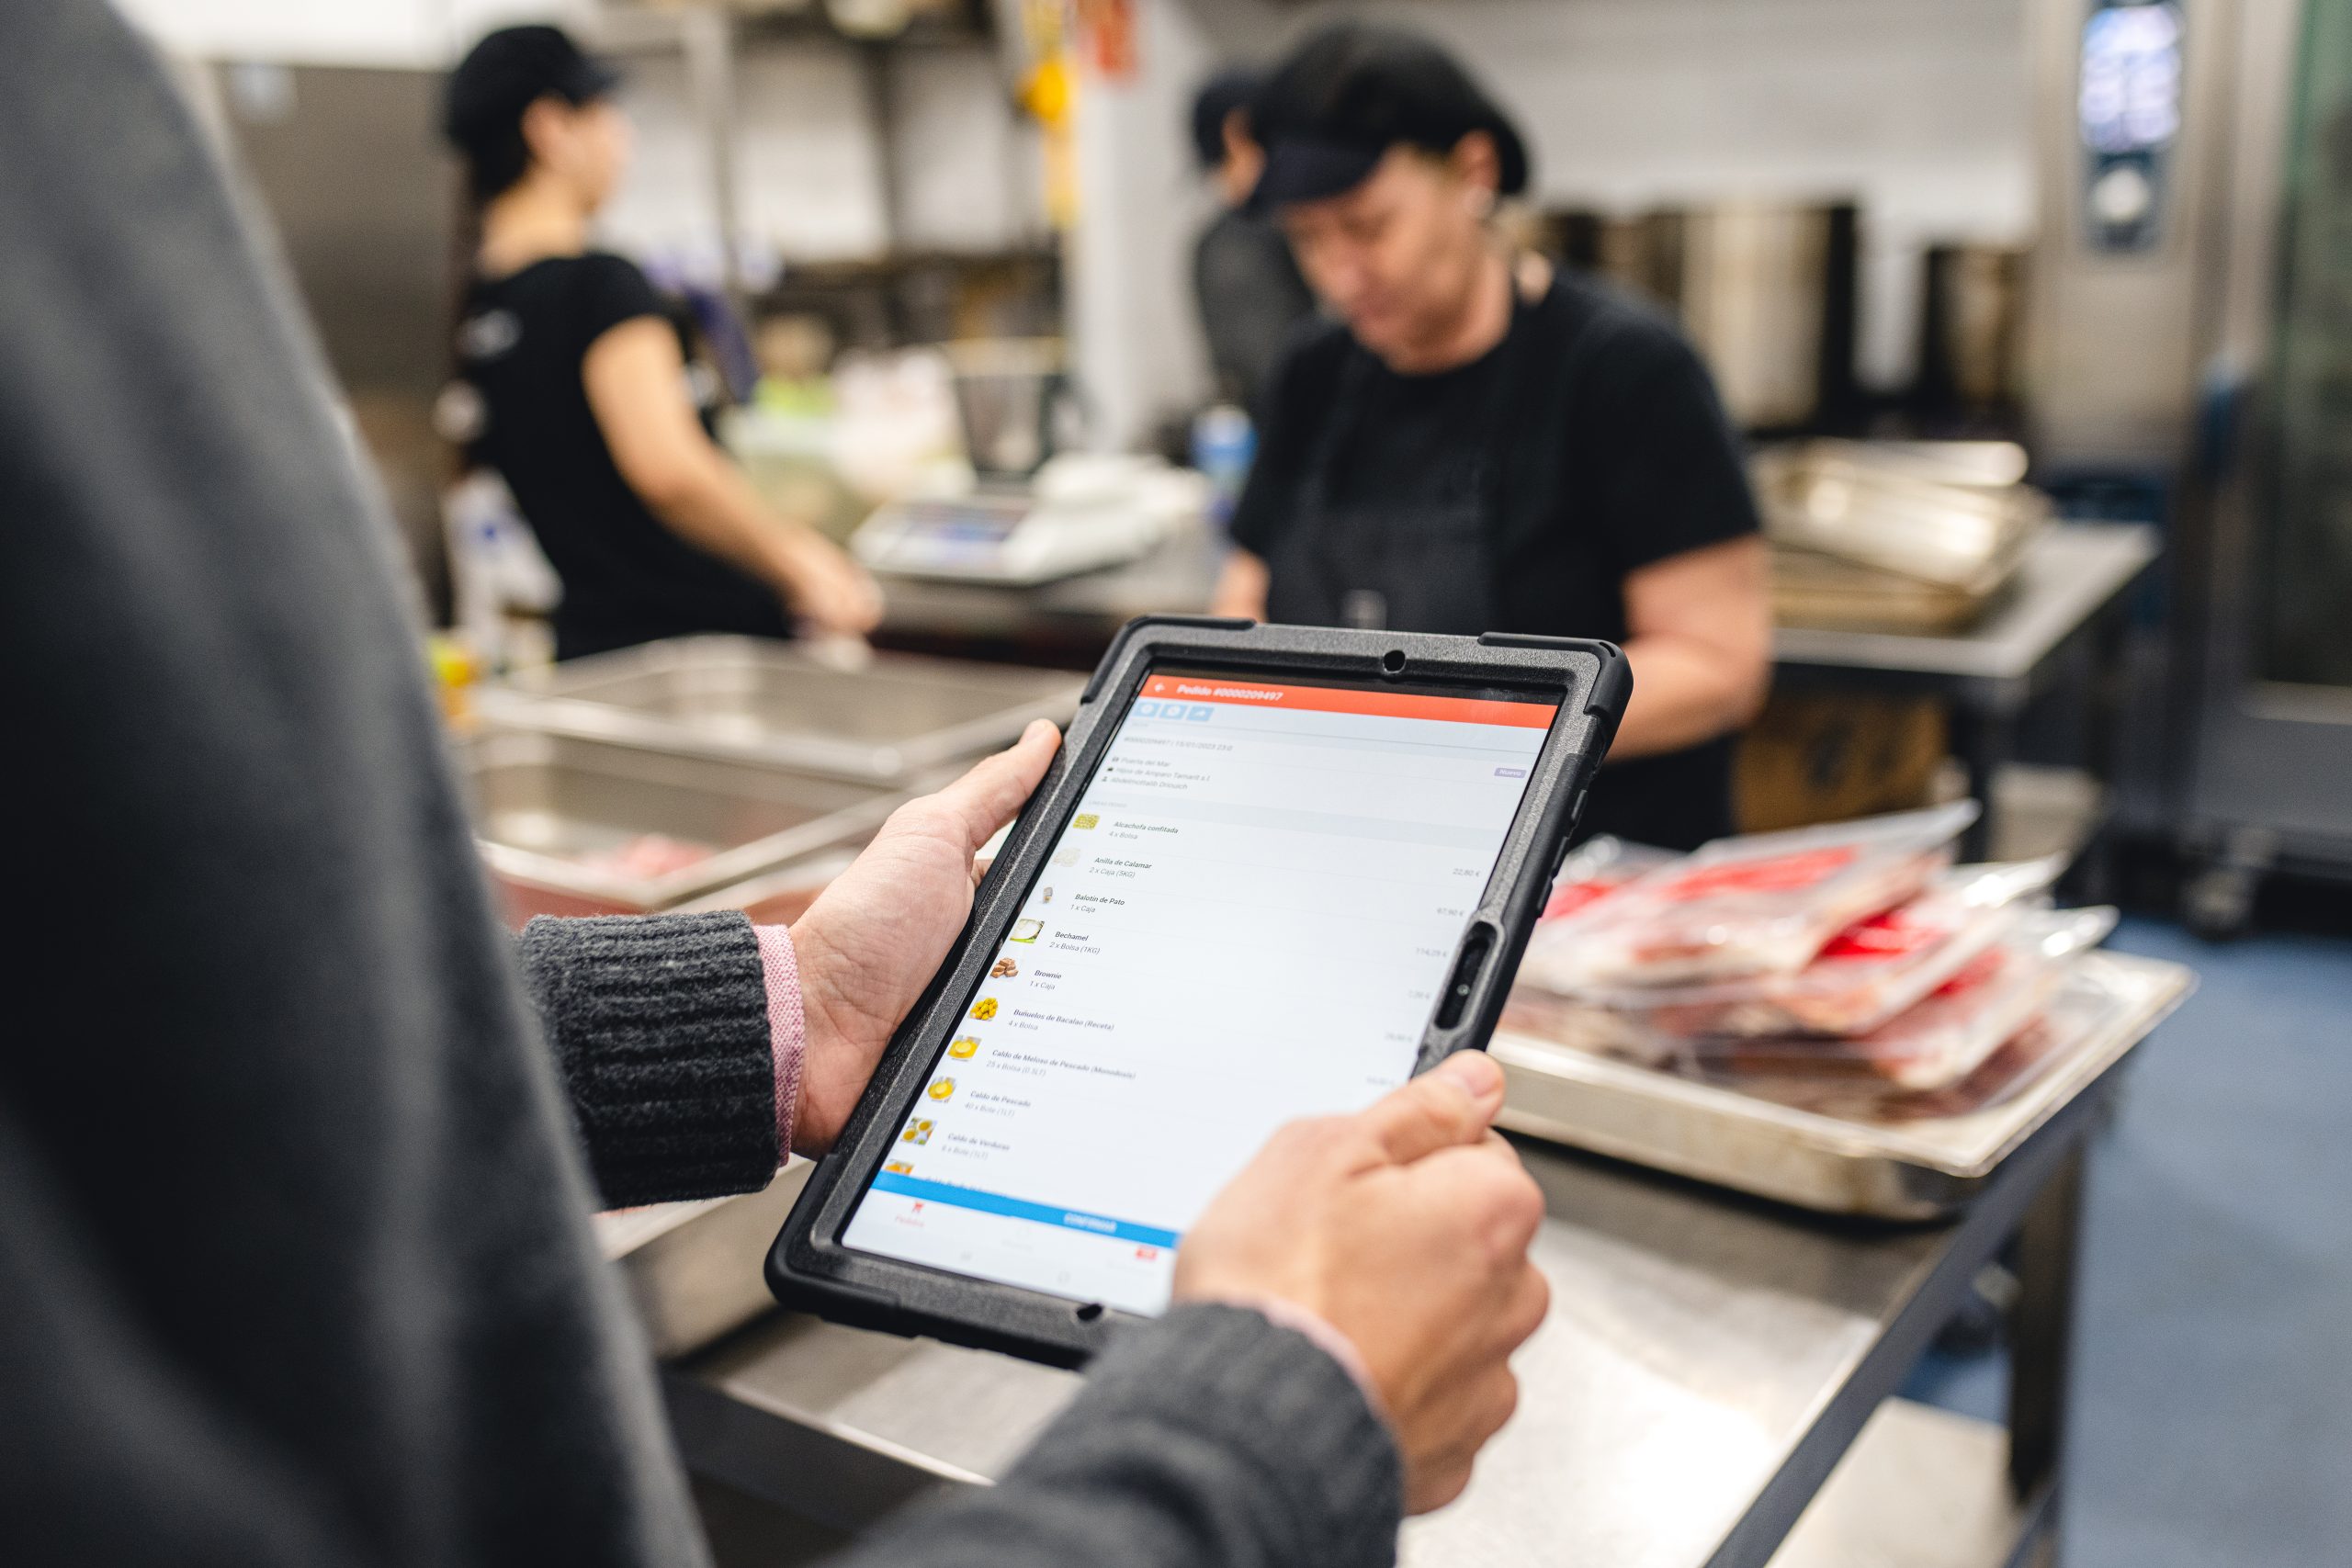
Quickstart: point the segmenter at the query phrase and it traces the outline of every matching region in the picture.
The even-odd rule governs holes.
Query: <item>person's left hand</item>
[[[1061,739],[1054,724],[1039,719],[1011,750],[983,761],[948,787],[899,807],[872,843],[791,928],[808,1031],[799,1100],[794,1117],[794,1153],[820,1154],[831,1145],[863,1091],[892,1034],[932,978],[969,914],[977,880],[974,855],[996,831],[1014,818],[1044,775]]]

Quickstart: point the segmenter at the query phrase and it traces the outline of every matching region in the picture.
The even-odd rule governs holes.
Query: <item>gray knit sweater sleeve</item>
[[[782,1158],[776,1138],[775,1082],[762,963],[752,927],[741,913],[532,920],[517,942],[527,988],[552,1049],[604,1202],[615,1206],[756,1190],[772,1178]]]
[[[1394,1561],[1402,1506],[1402,1475],[1394,1442],[1346,1371],[1306,1338],[1245,1309],[1195,1303],[1128,1333],[1092,1365],[1084,1392],[999,1484],[912,1513],[831,1568],[993,1568],[997,1565],[1120,1564],[1120,1568],[1385,1568]]]
[[[1194,1304],[1126,1336],[1091,1369],[1086,1390],[1000,1485],[912,1516],[837,1568],[976,1568],[982,1563],[1116,1563],[1140,1568],[1211,1563],[1235,1568],[1380,1568],[1393,1561],[1402,1484],[1394,1444],[1344,1370],[1301,1337],[1246,1310]],[[533,920],[518,942],[527,988],[538,1010],[605,1202],[619,1204],[747,1190],[763,1184],[777,1164],[773,1070],[763,976],[754,932],[741,914]]]

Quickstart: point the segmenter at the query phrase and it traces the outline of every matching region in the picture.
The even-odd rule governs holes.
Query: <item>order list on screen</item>
[[[1490,875],[1556,710],[1547,704],[1157,672],[1147,678],[925,1086],[842,1237],[851,1248],[1148,1315],[1168,1304],[1178,1242],[1216,1193],[1286,1121],[1359,1110],[1407,1079],[1456,945]]]

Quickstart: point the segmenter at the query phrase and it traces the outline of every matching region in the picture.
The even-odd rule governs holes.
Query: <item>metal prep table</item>
[[[2013,758],[2016,724],[2027,705],[2064,679],[2088,676],[2096,696],[2113,685],[2125,595],[2160,556],[2157,531],[2147,525],[2081,523],[2054,525],[2031,546],[2011,592],[1980,625],[1966,633],[1940,636],[1783,627],[1775,634],[1776,680],[1786,688],[1819,690],[1854,689],[1943,698],[1952,705],[1957,751],[1967,771],[1970,792],[1987,807],[1962,847],[1966,859],[1985,859],[1995,838],[1996,774]],[[1198,613],[1207,604],[1222,548],[1204,528],[1184,531],[1137,564],[1029,590],[892,580],[881,640],[896,646],[939,651],[986,651],[1077,667],[1091,666],[1126,618],[1144,613]],[[2093,725],[2094,771],[2104,771],[2108,723]]]
[[[2052,1542],[2084,1142],[2113,1088],[2112,1073],[2078,1096],[2002,1168],[1966,1213],[1948,1227],[1917,1228],[1828,1220],[1527,1142],[1519,1146],[1549,1201],[1533,1255],[1554,1285],[1549,1320],[1519,1356],[1520,1412],[1487,1451],[1464,1499],[1405,1531],[1405,1562],[1457,1568],[1549,1563],[1634,1568],[1820,1568],[1849,1562],[1988,1563],[2031,1561]],[[664,1371],[675,1428],[692,1470],[836,1529],[854,1532],[925,1493],[999,1475],[1077,1389],[1076,1376],[993,1355],[776,1314]],[[1975,1273],[2017,1235],[2021,1288],[2014,1313],[2010,1432],[1889,1399],[1929,1338],[1963,1302]]]
[[[1986,809],[1962,846],[1962,859],[1988,859],[1995,833],[1996,775],[2013,758],[2017,721],[2028,704],[2068,677],[2088,680],[2095,712],[2089,739],[2094,773],[2106,772],[2125,595],[2161,554],[2157,530],[2148,525],[2075,523],[2052,526],[2030,547],[2008,597],[1970,632],[1943,636],[1781,627],[1775,634],[1776,681],[1784,687],[1816,690],[1856,689],[1939,697],[1951,704],[1956,750],[1967,771],[1969,791]]]

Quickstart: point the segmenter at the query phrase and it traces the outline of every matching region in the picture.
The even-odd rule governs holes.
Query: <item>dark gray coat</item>
[[[151,58],[98,0],[11,6],[0,46],[0,759],[19,936],[6,945],[8,1017],[0,1058],[0,1551],[11,1563],[695,1565],[707,1558],[641,1347],[589,1234],[590,1157],[610,1201],[757,1185],[775,1159],[755,950],[740,918],[535,933],[529,960],[557,1045],[550,1053],[481,886],[392,570],[390,538],[330,417],[318,359],[272,293],[190,125]],[[1232,1309],[1191,1308],[1129,1341],[1005,1485],[907,1523],[865,1560],[899,1563],[1361,1564],[1389,1560],[1399,1506],[1395,1451],[1342,1371],[1303,1340]],[[632,1047],[669,1093],[656,1110],[610,1069]]]

